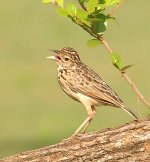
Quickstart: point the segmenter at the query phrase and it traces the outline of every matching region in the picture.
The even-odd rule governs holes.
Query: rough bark
[[[78,135],[73,139],[66,139],[60,143],[39,149],[26,152],[22,153],[2,159],[0,162],[83,162],[81,161],[88,162],[90,161],[107,162],[150,162],[150,120],[142,120],[137,122],[135,121],[129,124],[126,124],[118,128],[113,129],[109,129],[101,131],[93,132],[86,134]]]

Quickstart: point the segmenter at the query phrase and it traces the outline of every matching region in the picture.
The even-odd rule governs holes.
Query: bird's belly
[[[77,97],[79,100],[81,102],[85,105],[100,105],[100,103],[99,102],[95,100],[90,97],[84,95],[80,93],[79,94],[78,92]]]
[[[101,104],[99,102],[95,100],[90,97],[84,95],[78,92],[79,93],[76,93],[72,91],[71,92],[71,93],[67,95],[73,96],[71,97],[85,105],[92,105],[90,106],[95,105],[96,106],[97,104],[97,106]]]

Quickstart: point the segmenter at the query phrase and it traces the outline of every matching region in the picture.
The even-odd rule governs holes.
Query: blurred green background
[[[54,5],[45,5],[40,1],[23,1],[15,0],[11,1],[1,0],[0,11],[0,101],[0,157],[6,156],[28,150],[39,148],[48,145],[56,143],[70,136],[82,122],[86,117],[87,114],[85,108],[80,104],[74,101],[64,94],[58,85],[56,77],[56,64],[51,61],[44,58],[52,54],[48,50],[54,48],[59,49],[63,47],[68,46],[75,48],[80,54],[82,60],[96,71],[121,97],[127,104],[131,106],[133,111],[138,115],[137,101],[135,96],[128,84],[124,80],[116,69],[112,66],[110,57],[106,50],[101,46],[91,49],[86,46],[86,41],[91,38],[87,33],[67,19],[57,16]],[[108,25],[108,30],[105,35],[106,38],[114,50],[120,53],[125,64],[135,64],[132,68],[127,71],[129,75],[143,93],[146,98],[150,100],[150,56],[149,52],[150,42],[150,20],[149,22],[150,9],[149,11],[150,1],[139,1],[133,0],[128,2],[115,14],[118,23],[112,22]],[[114,127],[130,121],[132,118],[122,110],[108,107],[97,107],[97,113],[96,117],[89,127],[88,131],[98,130],[109,127]],[[140,106],[143,117],[147,114],[149,110],[141,103]]]

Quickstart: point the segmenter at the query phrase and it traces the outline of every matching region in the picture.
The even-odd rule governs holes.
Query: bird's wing
[[[108,105],[117,107],[121,107],[123,104],[123,102],[117,94],[101,79],[99,75],[94,72],[94,71],[87,67],[85,68],[84,66],[84,72],[82,69],[79,74],[81,74],[74,77],[73,81],[70,81],[68,82],[70,86],[69,86],[72,91],[81,93],[82,94],[88,96],[97,101],[105,105]],[[75,82],[75,84],[72,83]]]

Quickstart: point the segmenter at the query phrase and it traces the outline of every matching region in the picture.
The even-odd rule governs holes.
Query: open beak
[[[48,57],[44,57],[46,58],[54,60],[56,60],[58,59],[54,56],[50,56]]]
[[[45,58],[51,59],[57,61],[61,60],[61,58],[59,56],[60,51],[58,50],[57,50],[51,49],[53,50],[48,50],[54,52],[55,54],[55,55],[47,57]]]

